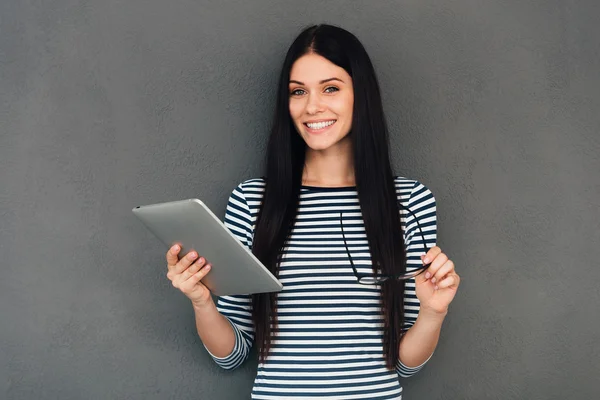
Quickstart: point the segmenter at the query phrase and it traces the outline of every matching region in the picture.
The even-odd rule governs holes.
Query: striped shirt
[[[310,399],[402,399],[402,391],[398,377],[410,377],[424,366],[409,368],[398,359],[395,370],[387,370],[383,356],[383,318],[380,312],[380,286],[359,284],[354,274],[344,246],[339,213],[343,213],[343,227],[350,254],[359,274],[373,273],[356,187],[334,188],[302,186],[297,217],[281,261],[279,277],[284,289],[278,294],[278,314],[279,328],[272,343],[272,350],[265,362],[259,364],[251,395],[251,399]],[[265,186],[264,179],[252,179],[242,183],[233,190],[226,209],[225,224],[242,243],[251,249],[256,221]],[[220,296],[217,303],[218,311],[231,322],[236,339],[232,354],[222,358],[211,355],[217,364],[226,369],[234,369],[243,363],[248,356],[254,340],[250,296]],[[430,190],[417,181],[397,176],[395,183],[398,200],[416,215],[422,228],[428,249],[436,244],[437,229],[435,199]],[[423,239],[412,214],[398,207],[407,251],[407,270],[422,266],[420,255],[424,254]],[[405,318],[404,331],[412,326],[418,315],[419,303],[415,293],[415,282],[407,280],[404,298]]]

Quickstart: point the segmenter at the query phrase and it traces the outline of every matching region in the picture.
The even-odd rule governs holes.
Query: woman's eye
[[[291,97],[292,96],[297,96],[304,95],[306,92],[302,89],[296,89],[290,92]],[[328,87],[323,91],[326,93],[334,93],[340,90],[336,87],[332,86]]]

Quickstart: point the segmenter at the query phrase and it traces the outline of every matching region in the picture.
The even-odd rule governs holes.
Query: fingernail
[[[425,278],[428,279],[432,276],[431,275],[428,271],[425,275]]]
[[[423,261],[424,264],[428,264],[429,262],[429,258],[426,257]]]
[[[435,289],[436,290],[440,289],[439,288],[436,284]]]
[[[180,250],[178,246],[174,246],[173,251],[176,253]]]
[[[190,259],[194,259],[196,258],[196,254],[193,252],[191,253],[190,253],[189,257]]]
[[[436,281],[436,278],[435,277],[430,281],[433,283],[437,282]]]

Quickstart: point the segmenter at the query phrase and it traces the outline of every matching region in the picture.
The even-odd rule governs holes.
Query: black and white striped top
[[[251,399],[312,398],[339,399],[401,399],[402,392],[399,377],[409,377],[423,367],[409,368],[398,360],[395,371],[386,370],[383,354],[383,318],[380,312],[380,286],[359,284],[354,274],[343,243],[339,215],[343,213],[344,230],[349,250],[359,274],[373,272],[356,187],[334,188],[303,186],[301,190],[298,216],[282,259],[279,276],[283,289],[278,295],[278,312],[279,328],[270,354],[265,363],[259,363]],[[226,209],[225,224],[242,243],[251,249],[256,220],[265,185],[264,179],[252,179],[240,184],[233,190]],[[223,296],[218,299],[218,310],[230,320],[235,332],[236,340],[233,352],[225,358],[212,357],[224,369],[235,369],[247,358],[254,341],[250,296]],[[437,232],[435,199],[430,190],[417,181],[397,176],[395,183],[398,200],[416,215],[423,230],[428,249],[435,245]],[[424,254],[423,239],[412,216],[399,206],[399,210],[407,251],[407,270],[423,265],[419,255]],[[405,292],[405,330],[413,325],[419,310],[413,280],[408,280]]]

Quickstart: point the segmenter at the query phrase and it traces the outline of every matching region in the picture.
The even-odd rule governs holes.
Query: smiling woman
[[[323,183],[327,185],[336,184],[326,177],[314,175],[323,169],[318,166],[320,160],[324,161],[333,158],[350,160],[343,156],[352,153],[352,143],[349,133],[352,127],[352,123],[354,100],[354,91],[352,79],[346,70],[333,63],[326,58],[311,51],[294,62],[290,73],[289,87],[290,91],[289,106],[289,113],[297,131],[306,144],[306,166],[303,180],[305,184],[319,185]],[[344,178],[341,184],[349,186],[355,184],[353,166],[351,162],[336,164],[341,172],[345,171]]]
[[[324,57],[314,53],[310,53],[301,57],[294,63],[290,75],[290,91],[289,110],[296,129],[308,146],[307,151],[345,151],[344,142],[350,143],[349,133],[352,125],[352,120],[354,97],[352,79],[344,69],[332,63]]]
[[[437,246],[436,204],[432,192],[418,181],[393,174],[388,152],[388,138],[379,87],[371,61],[357,37],[342,29],[327,24],[304,29],[288,50],[279,79],[275,114],[266,157],[266,177],[246,180],[233,190],[226,209],[225,224],[283,284],[282,292],[220,297],[216,305],[200,280],[206,273],[205,260],[176,259],[176,247],[167,256],[170,278],[193,302],[199,336],[216,363],[227,369],[239,367],[249,355],[253,343],[258,347],[259,365],[251,395],[253,399],[307,398],[348,399],[402,399],[402,388],[398,378],[411,376],[423,367],[437,345],[442,323],[460,282],[453,263]]]

